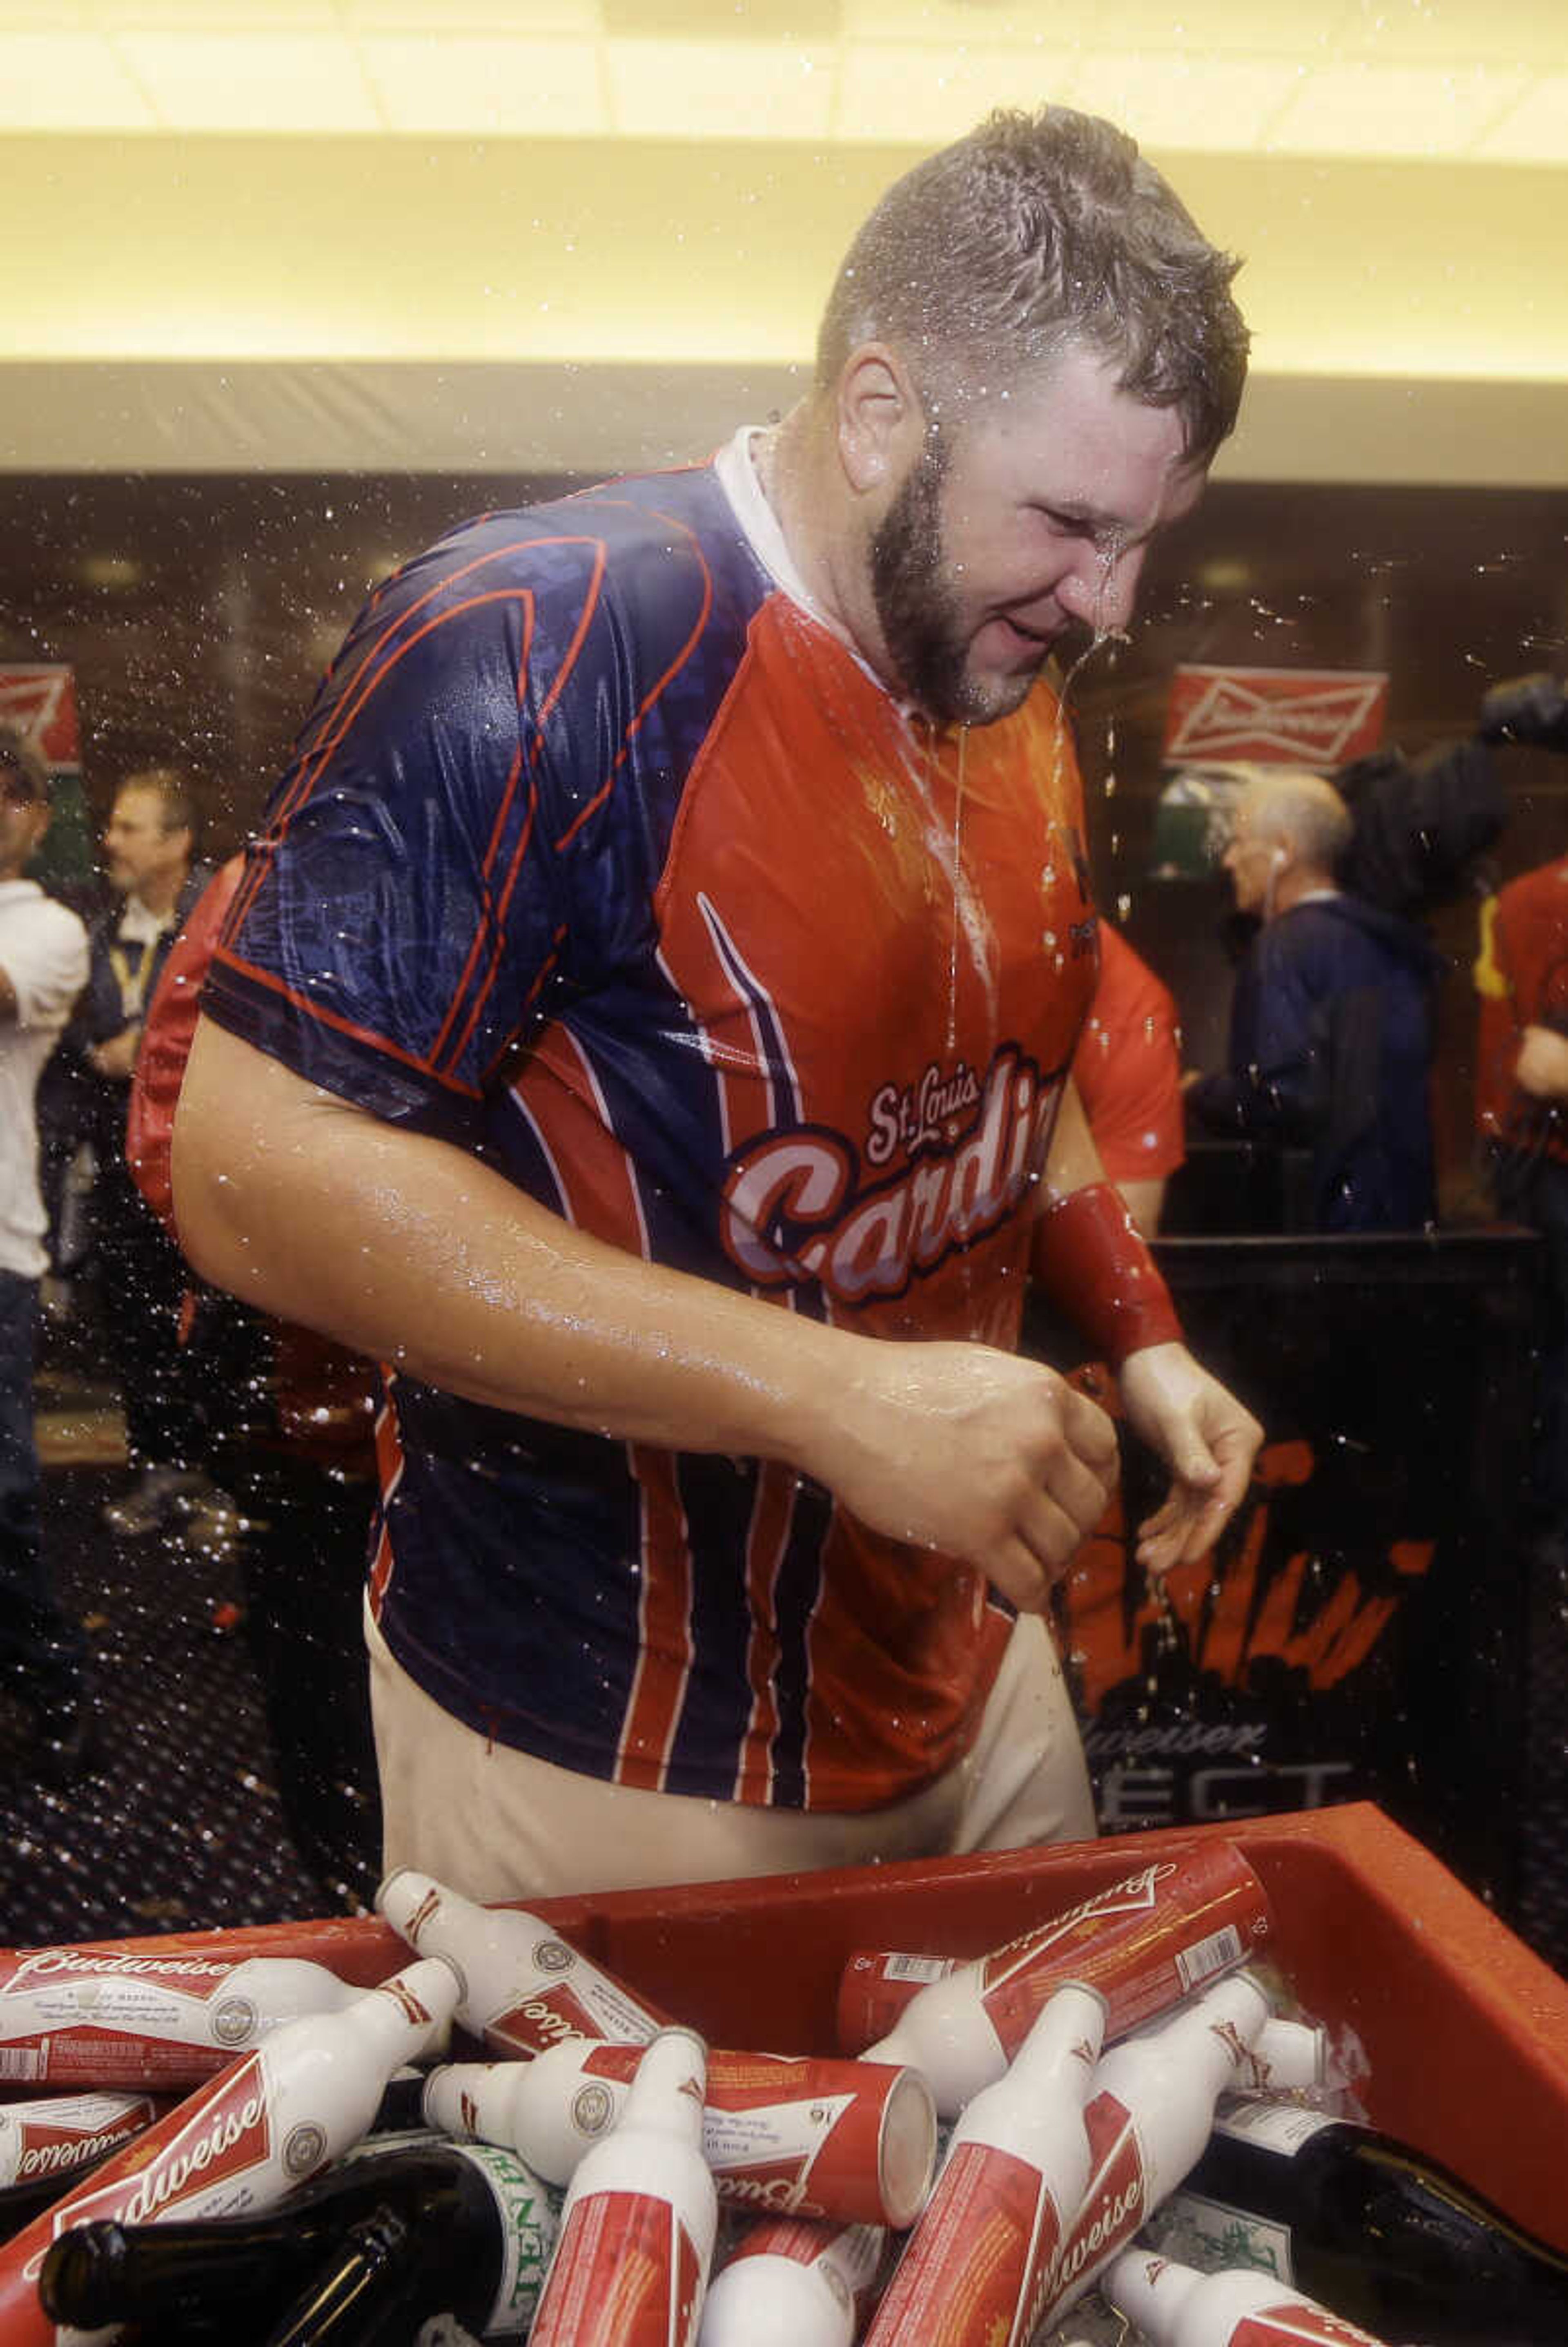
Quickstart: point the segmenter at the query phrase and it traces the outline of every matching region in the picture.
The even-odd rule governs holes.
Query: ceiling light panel
[[[1247,60],[1202,56],[1175,58],[1146,54],[1093,55],[1082,60],[1073,102],[1085,111],[1105,116],[1126,128],[1141,144],[1153,149],[1238,151],[1255,149],[1300,85],[1303,69],[1287,60]]]
[[[1470,151],[1474,160],[1561,166],[1568,157],[1568,72],[1543,76],[1534,82],[1512,108],[1498,118]]]
[[[334,33],[341,29],[341,15],[335,0],[81,0],[83,15],[107,36],[127,32],[235,33],[277,34],[307,31]]]
[[[440,0],[336,0],[337,19],[351,32],[392,32],[444,37],[483,33],[521,38],[560,36],[593,39],[604,29],[597,0],[449,0],[446,5]]]
[[[88,33],[15,30],[0,26],[0,87],[5,91],[5,128],[8,132],[142,130],[154,127],[157,118],[131,76],[101,40]]]
[[[1568,12],[1559,0],[1346,0],[1341,14],[1329,26],[1330,45],[1337,54],[1390,63],[1428,63],[1448,67],[1491,62],[1540,67],[1568,64]]]
[[[1268,146],[1281,152],[1377,156],[1400,159],[1450,158],[1462,155],[1519,100],[1530,80],[1522,71],[1469,68],[1450,73],[1440,68],[1350,65],[1318,67],[1307,75],[1268,133]]]
[[[1060,48],[957,47],[941,44],[875,44],[857,41],[847,46],[841,60],[836,131],[844,139],[932,145],[962,134],[993,106],[1023,107],[1072,100],[1075,64],[1070,51]]]
[[[115,44],[146,92],[164,129],[210,132],[360,132],[383,128],[352,45],[340,34],[125,34]]]
[[[834,98],[833,56],[767,41],[719,43],[626,39],[607,41],[604,46],[615,128],[624,135],[641,138],[821,139],[829,135]]]
[[[358,44],[366,78],[390,129],[404,134],[543,137],[600,136],[610,128],[597,51],[593,44],[580,40],[509,39],[474,35],[402,36],[364,35]]]

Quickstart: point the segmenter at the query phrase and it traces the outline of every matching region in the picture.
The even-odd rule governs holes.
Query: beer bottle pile
[[[1275,2010],[1268,1897],[1240,1850],[1220,1842],[1142,1869],[976,1961],[859,1952],[844,1967],[833,2055],[713,2048],[521,1909],[484,1907],[409,1869],[389,1877],[377,1901],[411,1960],[372,1989],[348,1985],[326,1963],[60,1948],[0,1961],[0,2347],[52,2347],[87,2333],[170,2347],[443,2347],[528,2338],[539,2347],[1066,2347],[1096,2308],[1148,2347],[1280,2347],[1303,2341],[1376,2347],[1562,2347],[1568,2339],[1568,2258],[1525,2234],[1443,2167],[1324,2106],[1322,2032]]]

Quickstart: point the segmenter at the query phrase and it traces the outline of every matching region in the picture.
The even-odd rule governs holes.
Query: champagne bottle
[[[0,2336],[8,2347],[56,2347],[37,2298],[37,2277],[49,2242],[67,2226],[99,2217],[137,2223],[270,2208],[359,2140],[372,2125],[388,2079],[400,2065],[426,2051],[456,2006],[462,1982],[450,1963],[433,1958],[416,1962],[334,2013],[308,2016],[285,2024],[193,2093],[0,2250]]]
[[[1352,2321],[1431,2347],[1561,2347],[1568,2338],[1568,2256],[1526,2233],[1443,2165],[1378,2131],[1316,2112],[1227,2099],[1219,2112],[1210,2144],[1159,2219],[1159,2246],[1197,2266],[1246,2263],[1267,2268]]]
[[[721,2201],[778,2214],[903,2228],[911,2223],[927,2197],[934,2164],[936,2125],[930,2090],[919,2072],[876,2064],[714,2050],[708,2058],[702,2146]],[[545,2182],[565,2187],[587,2147],[613,2125],[622,2110],[643,2054],[639,2046],[572,2041],[549,2047],[528,2062],[441,2065],[428,2075],[422,2103],[423,2119],[444,2131],[510,2145]]]
[[[941,2117],[953,2118],[974,2092],[1001,2077],[1052,1992],[1068,1979],[1095,1989],[1106,2000],[1106,2041],[1178,2003],[1196,1987],[1246,1963],[1273,1929],[1268,1899],[1252,1867],[1235,1846],[1222,1841],[1173,1860],[1155,1861],[944,1977],[941,1963],[864,1954],[850,1957],[842,1978],[839,2004],[840,2045],[870,2059],[911,2065],[927,2075]],[[919,1966],[924,1983],[910,1986],[911,1963]]]
[[[369,2334],[351,2324],[346,2311],[353,2294],[355,2321],[378,2321],[393,2296],[412,2332],[427,2317],[446,2312],[480,2338],[523,2336],[534,2312],[555,2228],[545,2193],[514,2154],[494,2147],[457,2145],[428,2134],[368,2148],[303,2188],[270,2211],[249,2216],[128,2226],[105,2219],[69,2228],[45,2256],[38,2289],[44,2308],[56,2321],[84,2328],[131,2321],[157,2331],[231,2309],[235,2334],[337,2310],[340,2327],[297,2331],[300,2338],[331,2339],[341,2347]]]
[[[1135,2324],[1152,2347],[1297,2347],[1299,2342],[1323,2347],[1383,2347],[1383,2342],[1260,2272],[1229,2270],[1207,2275],[1144,2250],[1130,2250],[1118,2257],[1102,2279],[1103,2291],[1113,2308]]]
[[[789,2218],[763,2219],[746,2231],[713,2280],[703,2308],[698,2347],[853,2347],[887,2269],[892,2241],[886,2228],[861,2224],[835,2227]]]
[[[930,2199],[867,2333],[867,2347],[922,2347],[935,2335],[951,2347],[1023,2347],[1053,2295],[1062,2241],[1088,2181],[1092,2158],[1083,2110],[1104,2033],[1105,2002],[1092,1992],[1069,1983],[1059,1989],[1039,2016],[1003,2077],[972,2096],[958,2123]]]
[[[619,2123],[579,2162],[564,2203],[559,2240],[531,2334],[532,2347],[595,2347],[595,2342],[659,2342],[659,2347],[695,2347],[716,2232],[717,2203],[713,2181],[700,2150],[707,2048],[692,2032],[673,2026],[660,2032],[643,2055]]]
[[[528,2058],[554,2044],[577,2038],[645,2044],[665,2024],[666,2017],[573,1948],[540,1919],[522,1910],[487,1907],[412,1869],[402,1867],[383,1880],[375,1902],[388,1923],[422,1953],[446,1956],[463,1974],[464,1993],[456,2015],[465,2028],[494,2052]]]

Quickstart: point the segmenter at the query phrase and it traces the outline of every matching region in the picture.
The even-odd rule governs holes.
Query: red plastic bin
[[[1217,1826],[1167,1829],[1051,1849],[540,1901],[534,1911],[664,2009],[702,2030],[713,2044],[789,2051],[832,2051],[836,1990],[844,1959],[858,1947],[976,1955],[1152,1860],[1221,1837],[1236,1841],[1266,1883],[1278,1926],[1272,1952],[1310,2015],[1359,2038],[1369,2070],[1358,2087],[1373,2122],[1448,2163],[1541,2238],[1568,2252],[1568,1987],[1417,1842],[1369,1803]],[[339,1920],[114,1942],[117,1950],[310,1956],[365,1984],[397,1968],[407,1950],[378,1920]]]

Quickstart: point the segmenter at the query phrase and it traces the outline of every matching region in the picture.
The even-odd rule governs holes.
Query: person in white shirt
[[[0,1690],[22,1706],[24,1766],[46,1781],[64,1782],[89,1764],[90,1719],[84,1686],[85,1640],[58,1602],[43,1558],[39,1522],[39,1469],[32,1413],[39,1281],[48,1263],[44,1242],[46,1220],[38,1184],[36,1096],[38,1078],[87,979],[87,934],[77,916],[24,875],[51,815],[46,769],[20,734],[0,726]]]

